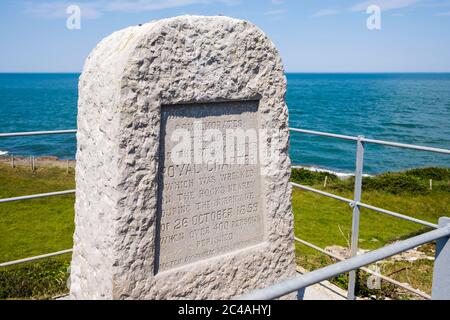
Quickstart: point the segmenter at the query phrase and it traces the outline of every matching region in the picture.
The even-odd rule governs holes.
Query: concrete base
[[[328,281],[323,281],[323,282],[313,285],[302,290],[299,294],[299,300],[347,300],[346,296],[348,292],[332,284]],[[308,271],[300,267],[297,267],[297,273],[302,274],[308,273]]]

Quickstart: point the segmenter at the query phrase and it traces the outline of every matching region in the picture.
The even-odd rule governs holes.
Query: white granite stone
[[[75,299],[227,299],[296,275],[291,205],[288,116],[285,103],[286,81],[280,57],[273,44],[262,31],[248,22],[225,17],[181,16],[132,27],[116,32],[100,42],[87,59],[79,84],[78,141],[76,179],[76,225],[72,266],[70,298]],[[161,245],[161,238],[167,230],[161,230],[160,223],[172,222],[161,218],[161,197],[172,197],[161,182],[162,167],[168,164],[161,160],[161,151],[166,141],[161,138],[161,124],[171,126],[162,120],[162,112],[176,106],[184,110],[200,104],[213,113],[221,108],[220,103],[235,103],[247,105],[247,101],[256,101],[257,108],[247,118],[249,124],[258,123],[258,127],[279,130],[278,148],[281,156],[260,164],[263,174],[253,174],[255,179],[250,186],[258,202],[256,216],[259,220],[253,224],[252,236],[237,232],[239,240],[217,249],[209,243],[205,244],[212,252],[189,261],[167,264],[162,268],[160,259],[184,258],[192,252],[197,253],[192,240],[180,242],[179,252],[171,252],[177,247]],[[232,115],[233,120],[240,115]]]

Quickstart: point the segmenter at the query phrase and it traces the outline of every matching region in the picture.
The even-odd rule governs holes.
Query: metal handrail
[[[450,236],[450,225],[425,233],[414,237],[413,237],[361,255],[354,256],[354,257],[317,270],[295,278],[288,279],[263,289],[259,289],[247,294],[234,298],[238,300],[266,300],[279,298],[309,286],[313,284],[318,283],[336,276],[362,267],[414,248],[436,240]]]
[[[302,129],[294,128],[289,128],[290,131],[315,135],[328,137],[341,139],[346,140],[357,141],[358,139],[357,137],[339,134],[330,133],[317,131],[311,130]]]
[[[323,191],[310,187],[293,182],[291,182],[291,185],[297,188],[301,189],[315,193],[331,198],[350,204],[354,202],[355,201],[344,197],[343,197],[330,193]]]
[[[374,206],[361,202],[354,202],[350,205],[354,206],[358,206],[375,211],[379,213],[385,214],[388,215],[405,220],[419,224],[435,229],[438,228],[438,225],[433,223],[427,222],[427,221],[415,218],[405,215],[388,210],[384,209]]]
[[[360,269],[365,272],[373,275],[385,281],[395,285],[402,288],[423,298],[427,300],[431,300],[431,296],[419,290],[415,289],[408,285],[395,280],[387,276],[381,274],[365,267],[361,267]],[[296,241],[304,245],[328,256],[339,261],[345,261],[345,258],[342,257],[327,251],[311,243],[299,238],[295,237],[295,241]]]
[[[291,128],[290,131],[347,140],[358,142],[357,154],[357,163],[359,161],[361,172],[357,172],[355,176],[355,183],[359,183],[362,177],[362,160],[363,156],[364,142],[389,146],[446,154],[450,154],[450,150],[438,148],[414,145],[374,139],[369,139],[362,136],[357,136],[359,137],[303,129]],[[352,200],[309,187],[294,183],[291,184],[294,186],[309,191],[313,192],[342,201],[347,202],[352,207],[357,209],[362,207],[395,217],[424,225],[433,228],[437,228],[438,226],[429,222],[414,218],[394,212],[363,203],[358,199]],[[37,131],[31,132],[4,133],[0,133],[0,138],[47,135],[62,134],[73,134],[78,132],[75,128],[71,130]],[[0,199],[0,203],[33,199],[60,195],[73,194],[76,190],[66,190],[57,192],[17,197],[12,198]],[[42,259],[56,255],[68,253],[73,249],[63,251],[4,263],[0,264],[0,267],[10,265],[22,263]],[[356,240],[359,235],[356,228]],[[349,260],[359,258],[360,255]],[[358,267],[349,270],[349,271],[357,269]],[[355,192],[360,191],[355,188]],[[356,249],[352,247],[353,252]],[[361,152],[361,156],[358,155]]]
[[[362,137],[362,142],[384,145],[403,148],[407,148],[417,150],[440,153],[446,154],[450,154],[450,150],[448,149],[439,148],[409,144],[395,142],[368,138]],[[77,133],[77,129],[70,129],[68,130],[37,131],[29,132],[3,133],[0,133],[0,138],[12,137],[29,136],[43,135],[66,134],[70,134]],[[294,128],[289,128],[290,131],[315,135],[328,137],[341,139],[354,141],[358,141],[358,137],[354,136],[344,135],[311,130],[302,129]]]
[[[439,153],[446,154],[450,154],[450,150],[446,149],[438,148],[408,144],[393,142],[373,139],[363,138],[363,142],[371,143],[373,144],[377,144],[395,147],[411,149],[417,150],[424,151]]]
[[[450,154],[450,149],[437,148],[433,147],[415,145],[395,142],[382,140],[373,139],[362,137],[359,138],[363,142],[383,145],[395,147],[411,149],[423,151],[433,152],[437,153]],[[302,129],[294,128],[290,128],[290,131],[315,135],[328,137],[341,139],[345,140],[358,141],[359,137],[346,135],[337,134],[318,131]]]
[[[77,191],[74,188],[73,190],[69,190],[54,192],[39,194],[32,195],[22,196],[17,197],[0,199],[0,203],[4,203],[18,201],[40,198],[64,195],[73,194]]]
[[[356,142],[356,154],[354,192],[354,198],[350,203],[348,199],[303,186],[301,188],[343,201],[349,203],[353,210],[352,215],[351,252],[352,257],[357,255],[359,237],[360,209],[362,207],[369,209],[398,218],[425,225],[436,229],[437,225],[421,220],[413,218],[388,210],[365,204],[361,202],[363,169],[364,159],[365,143],[379,144],[394,147],[413,149],[421,151],[434,152],[444,154],[450,154],[450,150],[446,149],[422,146],[365,138],[363,135],[358,137],[303,129],[290,128],[291,131],[296,132],[327,137],[348,140]],[[355,299],[356,275],[356,270],[351,270],[349,274],[348,299]]]
[[[41,131],[23,132],[7,133],[0,133],[0,138],[18,137],[29,136],[51,135],[68,134],[72,134],[77,133],[77,129],[71,129],[67,130],[63,130]],[[4,203],[18,201],[34,199],[61,195],[74,194],[76,190],[67,190],[63,191],[53,192],[48,193],[29,195],[22,196],[9,198],[0,199],[0,203]]]
[[[20,137],[29,136],[51,135],[68,134],[76,134],[78,130],[74,129],[69,130],[64,130],[42,131],[25,132],[7,133],[0,133],[0,138]],[[17,260],[1,263],[0,262],[0,267],[6,267],[44,259],[51,257],[72,253],[73,249],[68,249],[56,252]],[[39,194],[0,199],[0,203],[4,203],[18,201],[34,199],[55,196],[74,194],[76,190],[67,190],[63,191],[54,192]]]
[[[438,225],[427,221],[415,218],[395,212],[374,206],[358,201],[356,202],[353,200],[330,193],[326,192],[310,187],[296,183],[292,182],[291,181],[291,185],[297,188],[319,194],[328,197],[344,202],[348,203],[352,207],[357,205],[377,212],[412,222],[426,226],[434,229],[438,228]]]
[[[0,267],[6,267],[14,265],[26,263],[47,258],[66,254],[70,253],[74,250],[72,249],[66,249],[68,250],[64,250],[52,253],[36,256],[8,262],[2,263],[0,263]]]
[[[0,133],[0,138],[14,137],[31,136],[47,135],[64,134],[70,134],[77,133],[77,129],[72,129],[68,130],[63,130],[43,131],[24,132],[8,133]]]

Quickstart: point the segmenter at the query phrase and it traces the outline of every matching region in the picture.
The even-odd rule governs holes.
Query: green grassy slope
[[[56,197],[0,204],[0,262],[9,261],[71,248],[74,228],[74,196],[58,196]],[[450,174],[448,169],[422,169],[401,173],[395,173],[364,179],[363,188],[363,198],[364,202],[435,223],[441,215],[450,215]],[[350,237],[352,210],[347,204],[308,192],[294,189],[292,201],[295,221],[295,230],[296,236],[322,247],[337,245],[347,247]],[[0,299],[23,298],[46,298],[66,292],[67,267],[70,261],[70,255],[66,255],[28,264],[0,269]],[[74,174],[55,167],[39,168],[33,173],[28,167],[13,168],[0,163],[0,198],[65,190],[74,188]],[[396,240],[428,230],[422,226],[364,209],[361,213],[360,240],[359,246],[364,249],[375,249]],[[419,260],[413,263],[401,262],[386,266],[382,271],[386,274],[403,269],[392,277],[429,292],[431,284],[432,261]],[[303,170],[294,170],[292,176],[294,181],[346,197],[352,198],[353,188],[353,180],[342,181],[329,174],[327,188],[323,188],[325,173],[313,173]],[[302,245],[296,245],[297,256],[299,265],[311,270],[332,263],[331,259]],[[433,245],[425,246],[422,250],[432,255]],[[391,294],[392,288],[384,285],[383,295]],[[334,282],[345,284],[345,277],[338,277]],[[429,190],[429,179],[433,179],[433,190]],[[360,293],[365,293],[361,288]]]
[[[72,248],[72,236],[74,228],[73,213],[74,215],[74,195],[61,196],[0,204],[0,262],[8,261]],[[71,171],[68,175],[64,169],[51,167],[47,168],[39,168],[33,173],[29,168],[21,167],[13,169],[5,165],[0,165],[0,198],[3,198],[74,189],[74,175]]]
[[[4,262],[64,250],[72,247],[72,237],[74,229],[74,195],[69,195],[0,204],[0,262]],[[67,292],[67,269],[70,263],[70,254],[40,261],[0,269],[0,299],[18,299],[23,298],[46,299]],[[4,198],[41,193],[74,189],[74,175],[73,171],[67,175],[66,170],[53,167],[39,168],[33,173],[30,168],[22,167],[13,169],[6,165],[0,163],[0,198]]]

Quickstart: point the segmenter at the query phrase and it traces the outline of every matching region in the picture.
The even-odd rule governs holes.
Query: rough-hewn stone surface
[[[88,57],[79,84],[76,216],[71,281],[71,299],[226,299],[270,284],[295,275],[295,264],[291,207],[291,192],[289,184],[290,162],[288,155],[288,117],[285,102],[286,80],[278,53],[271,41],[255,26],[247,22],[225,17],[208,17],[184,16],[154,22],[121,30],[104,39]],[[268,162],[261,189],[265,210],[265,241],[255,246],[197,262],[191,265],[155,274],[154,265],[160,132],[161,106],[183,103],[209,102],[259,99],[259,122],[261,127],[280,129],[281,160],[274,166]]]

